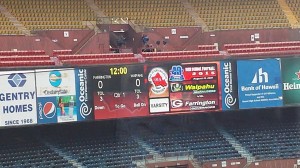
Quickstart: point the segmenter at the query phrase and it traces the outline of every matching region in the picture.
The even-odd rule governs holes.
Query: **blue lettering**
[[[5,125],[18,125],[19,124],[19,120],[8,120],[10,121],[5,121]]]
[[[10,106],[3,106],[3,111],[4,115],[6,113],[8,113],[8,107]]]
[[[26,104],[22,105],[17,105],[7,106],[3,106],[3,111],[4,115],[6,113],[12,113],[25,112],[29,112],[33,110],[32,104]]]
[[[19,92],[15,93],[1,93],[0,96],[0,101],[8,101],[21,100],[25,100],[34,99],[35,93],[36,92]]]

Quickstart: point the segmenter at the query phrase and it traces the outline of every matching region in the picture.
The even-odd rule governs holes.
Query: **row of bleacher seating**
[[[83,54],[67,55],[59,55],[57,56],[59,60],[63,60],[78,59],[87,59],[104,58],[125,58],[134,57],[134,54],[132,53],[109,53],[105,54]]]
[[[265,52],[282,51],[289,51],[293,50],[295,51],[300,50],[300,46],[287,46],[283,47],[268,47],[252,48],[245,48],[231,49],[227,49],[227,51],[229,54],[236,53],[246,53],[261,52]]]
[[[209,60],[218,59],[218,60],[230,57],[233,58],[269,57],[288,56],[300,54],[300,41],[292,41],[288,42],[255,43],[237,44],[225,44],[224,47],[227,53],[220,53],[215,45],[199,45],[198,50],[184,51],[151,52],[143,52],[141,53],[144,60],[134,56],[134,53],[115,53],[93,54],[71,54],[73,50],[54,50],[52,54],[56,59],[56,65],[77,65],[106,64],[129,63],[137,63],[147,61],[153,62],[164,61],[201,60]],[[55,65],[55,64],[48,55],[45,55],[45,50],[34,50],[30,51],[0,51],[1,67],[22,66],[30,66]]]
[[[139,61],[139,59],[134,57],[127,57],[123,58],[106,58],[82,59],[75,59],[61,60],[62,65],[78,65],[80,66],[85,65],[89,65],[106,64],[123,64],[138,63]]]
[[[1,137],[0,152],[0,167],[4,168],[23,167],[21,168],[30,167],[50,168],[53,167],[66,167],[71,168],[75,167],[65,159],[53,150],[51,149],[41,141],[34,138],[34,136],[25,133],[12,130],[1,130],[1,134],[2,138]]]
[[[195,22],[190,15],[186,10],[184,6],[180,1],[176,0],[166,0],[161,2],[157,2],[152,0],[151,1],[135,0],[136,1],[126,0],[121,2],[116,0],[96,0],[95,2],[100,9],[102,9],[107,16],[124,18],[128,18],[136,24],[143,25],[150,27],[159,27],[182,26],[195,26]],[[154,12],[157,8],[158,11]],[[156,16],[160,16],[159,18]]]
[[[288,20],[285,15],[278,2],[274,0],[253,1],[249,2],[234,0],[228,3],[224,3],[220,0],[216,1],[204,0],[200,1],[196,0],[188,0],[192,5],[198,14],[200,18],[202,18],[208,27],[209,30],[221,30],[240,29],[273,28],[279,28],[290,27]],[[255,17],[255,21],[247,21],[246,17]],[[226,22],[219,22],[223,20]]]
[[[228,3],[224,3],[220,0],[216,1],[202,0],[204,1],[189,0],[189,2],[203,20],[211,30],[218,29],[218,30],[237,29],[272,28],[283,28],[290,27],[289,22],[279,4],[276,0],[268,0],[249,2],[241,2],[238,0],[234,0]],[[0,4],[7,8],[25,27],[31,30],[40,29],[81,29],[88,28],[81,22],[88,21],[96,21],[96,17],[93,11],[84,0],[70,1],[72,0],[58,1],[50,3],[43,0],[39,0],[24,2],[19,2],[16,0],[2,0]],[[143,24],[152,27],[179,26],[195,26],[196,24],[191,14],[181,1],[177,0],[165,0],[164,2],[148,1],[139,0],[135,1],[126,0],[121,2],[114,0],[96,0],[95,4],[103,11],[105,15],[111,17],[128,18],[138,24]],[[12,23],[5,16],[0,16],[0,20],[4,20],[5,26],[0,33],[13,32],[20,33]],[[299,0],[287,0],[288,4],[299,21],[300,12],[299,11]],[[256,18],[248,22],[247,16]],[[219,17],[226,21],[220,23]],[[23,8],[25,3],[27,7]]]
[[[201,50],[217,50],[217,46],[215,45],[198,45],[198,49]]]
[[[23,55],[25,56],[21,55],[23,56],[0,56],[0,61],[28,61],[33,60],[31,61],[40,60],[50,60],[50,56],[48,55]]]
[[[81,22],[86,21],[95,21],[96,19],[94,12],[89,7],[84,0],[74,0],[76,1],[66,0],[63,1],[59,0],[55,1],[47,2],[43,0],[26,1],[26,2],[15,0],[0,0],[0,5],[2,5],[19,21],[29,30],[44,29],[48,30],[49,29],[84,29],[88,27]],[[26,6],[26,8],[23,7]]]
[[[12,67],[26,67],[43,66],[47,66],[52,67],[50,66],[55,66],[55,62],[51,60],[36,60],[32,61],[34,60],[28,61],[22,61],[18,60],[20,61],[6,61],[0,62],[0,66],[1,68]]]
[[[257,52],[235,53],[229,54],[229,57],[234,58],[240,59],[247,58],[266,58],[275,57],[275,58],[287,56],[299,56],[300,52],[299,50],[288,50],[286,51],[275,51],[261,52]]]
[[[300,158],[300,140],[299,130],[300,122],[286,121],[271,116],[273,113],[262,115],[261,109],[259,113],[245,114],[245,112],[229,113],[216,115],[212,114],[169,116],[165,116],[146,118],[141,118],[134,120],[123,120],[119,122],[112,121],[108,121],[84,123],[55,125],[47,125],[47,127],[36,127],[29,131],[25,128],[14,131],[13,129],[0,129],[1,142],[0,147],[0,167],[8,168],[19,167],[39,167],[43,168],[64,167],[73,168],[75,163],[76,167],[130,168],[137,168],[136,161],[140,161],[151,154],[147,149],[152,149],[164,156],[174,159],[173,154],[185,154],[180,156],[192,157],[198,160],[197,162],[226,161],[229,159],[239,159],[243,157],[238,152],[222,135],[216,128],[223,126],[223,130],[233,135],[236,140],[258,160],[281,159]],[[238,120],[230,120],[225,118],[235,116]],[[284,113],[294,119],[297,118],[290,114]],[[103,122],[102,126],[96,125]],[[113,128],[118,124],[118,128]]]
[[[297,108],[289,108],[287,109],[281,109],[277,111],[280,116],[274,115],[274,109],[265,110],[261,111],[251,110],[245,113],[247,114],[241,114],[229,116],[228,118],[223,117],[222,121],[217,121],[222,123],[227,132],[234,136],[239,142],[244,147],[258,160],[288,159],[298,158],[300,149],[299,141],[300,137],[298,133],[300,124],[299,120],[297,116]],[[229,120],[232,120],[236,122],[225,122]]]
[[[160,56],[172,56],[189,55],[196,55],[213,54],[219,54],[219,51],[217,50],[193,50],[189,51],[176,51],[160,52],[143,52],[142,55],[143,57]]]
[[[287,42],[276,42],[260,43],[249,43],[233,44],[224,44],[224,49],[231,49],[246,48],[250,48],[267,47],[278,47],[295,46],[300,46],[300,41],[289,41]]]
[[[180,120],[176,120],[178,127],[163,121],[161,122],[155,122],[155,125],[148,125],[146,129],[143,127],[134,127],[135,132],[139,132],[139,133],[143,140],[162,155],[168,157],[176,156],[176,152],[179,155],[185,154],[188,155],[192,154],[199,162],[203,162],[233,158],[241,158],[241,156],[226,140],[214,127],[211,123],[207,121],[191,123],[180,123]]]
[[[14,55],[19,56],[34,55],[44,55],[46,54],[44,50],[25,50],[21,51],[0,51],[0,56],[16,56]]]
[[[207,60],[220,59],[225,58],[225,55],[221,54],[203,54],[201,55],[177,55],[171,56],[173,55],[167,56],[155,56],[145,57],[145,60],[148,61],[152,62],[169,61],[189,61],[193,60],[197,61],[202,60],[202,61]]]
[[[72,50],[71,49],[68,49],[64,50],[53,50],[52,55],[53,56],[55,57],[59,55],[68,55],[72,54]]]
[[[20,51],[0,51],[0,66],[1,68],[10,67],[16,67],[21,66],[19,67],[26,66],[28,67],[33,66],[53,66],[56,64],[55,63],[51,58],[49,55],[46,55],[44,50],[24,50]]]

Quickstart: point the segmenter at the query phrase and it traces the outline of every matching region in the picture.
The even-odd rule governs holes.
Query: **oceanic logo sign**
[[[236,80],[237,82],[236,69],[236,62],[234,61],[222,61],[221,64],[221,71],[222,89],[222,108],[226,110],[231,109],[237,109],[238,107],[238,100],[237,85]]]
[[[87,104],[85,102],[82,102],[81,106],[80,104],[80,114],[84,119],[85,117],[90,115],[92,111],[92,108],[89,108]]]
[[[232,106],[236,104],[236,98],[235,98],[229,93],[227,93],[225,97],[225,101],[224,99],[225,102],[224,102],[226,106],[226,107],[230,109],[231,107]]]
[[[256,72],[253,79],[251,83],[253,84],[262,83],[268,83],[269,79],[268,78],[268,74],[267,72],[263,72],[263,70],[264,69],[260,68],[259,67],[258,72]]]
[[[78,100],[80,105],[79,110],[81,117],[84,119],[89,116],[92,112],[92,108],[88,106],[87,101],[88,103],[88,88],[87,81],[88,83],[87,77],[87,73],[86,69],[78,69],[78,73],[77,75],[79,84],[77,85],[79,86],[77,94],[79,95]]]
[[[8,78],[8,83],[13,87],[23,87],[25,84],[27,80],[26,81],[26,76],[22,73],[13,73],[9,75]]]
[[[43,112],[46,118],[52,118],[54,117],[56,113],[56,109],[55,105],[51,102],[47,102],[47,104],[46,102],[43,108]]]
[[[56,87],[60,86],[60,85],[62,81],[62,76],[60,71],[54,70],[50,72],[49,75],[49,80],[50,84],[54,87]]]

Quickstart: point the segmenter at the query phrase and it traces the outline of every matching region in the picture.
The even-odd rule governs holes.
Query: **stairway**
[[[4,14],[6,18],[7,17],[10,21],[11,22],[12,22],[15,27],[24,34],[27,35],[31,35],[30,30],[27,29],[22,23],[18,21],[16,17],[11,14],[4,6],[0,5],[0,12]]]
[[[84,166],[80,163],[75,160],[70,156],[66,153],[61,150],[48,142],[43,140],[42,142],[48,147],[52,150],[59,154],[61,156],[75,167],[81,168],[85,168],[85,166]]]
[[[300,25],[297,19],[286,2],[285,0],[278,0],[278,4],[279,4],[281,8],[289,22],[292,28],[300,28]]]
[[[204,31],[208,31],[208,27],[204,21],[202,20],[204,19],[201,19],[196,11],[193,7],[188,1],[189,0],[180,0],[181,2],[184,6],[187,11],[192,17],[194,19],[195,23],[197,26],[201,26]]]
[[[224,139],[225,137],[226,139],[242,156],[243,157],[247,159],[247,165],[250,165],[253,161],[254,163],[255,159],[251,153],[245,148],[242,145],[237,139],[236,141],[236,138],[230,134],[222,127],[217,127],[217,129],[221,135],[223,135]]]
[[[162,156],[156,151],[148,144],[142,140],[138,137],[134,135],[132,137],[135,141],[136,142],[147,151],[150,153],[148,154],[153,156],[153,161],[157,162],[161,162],[165,161],[165,158]],[[146,168],[146,163],[152,162],[147,160],[139,160],[141,161],[137,161],[133,162],[138,165],[136,166],[139,168]]]
[[[84,0],[86,1],[88,6],[92,9],[93,12],[94,10],[94,14],[95,13],[97,17],[107,17],[101,9],[95,4],[94,0]]]

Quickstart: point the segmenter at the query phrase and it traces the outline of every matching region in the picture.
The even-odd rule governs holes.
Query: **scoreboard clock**
[[[148,99],[144,81],[144,64],[136,64],[134,65],[101,65],[101,66],[92,68],[90,77],[92,82],[93,92],[94,105],[95,119],[100,119],[119,118],[141,116],[146,116],[148,113]]]

